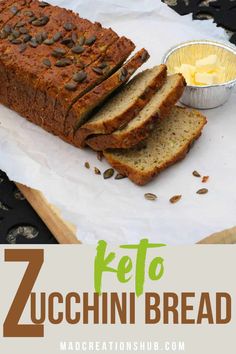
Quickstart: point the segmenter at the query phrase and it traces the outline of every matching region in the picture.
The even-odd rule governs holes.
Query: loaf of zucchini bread
[[[21,115],[67,142],[81,148],[87,145],[96,151],[102,151],[108,162],[120,173],[139,185],[144,185],[160,172],[185,156],[192,143],[199,137],[206,122],[205,117],[195,111],[179,108],[174,106],[183,93],[186,83],[182,74],[167,75],[167,66],[161,65],[147,69],[128,81],[139,67],[150,58],[145,48],[140,50],[127,60],[135,47],[132,41],[124,37],[120,37],[111,29],[103,28],[100,23],[93,23],[68,10],[37,0],[1,0],[0,5],[0,102]]]
[[[120,37],[111,29],[103,28],[100,23],[93,23],[68,10],[56,6],[52,6],[44,1],[30,0],[24,0],[18,1],[6,0],[0,2],[0,102],[35,123],[66,140],[68,134],[64,133],[66,117],[69,111],[73,113],[73,106],[85,95],[91,91],[117,71],[127,59],[135,47],[131,40],[124,37]],[[121,75],[122,84],[129,79]],[[67,132],[73,131],[73,127],[67,126]],[[145,61],[149,57],[146,53]],[[88,101],[88,108],[92,102]],[[133,71],[139,67],[141,62]],[[104,97],[107,92],[103,92]],[[85,111],[87,107],[82,107]]]

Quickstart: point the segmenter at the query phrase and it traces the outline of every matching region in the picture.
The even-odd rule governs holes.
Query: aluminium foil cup
[[[203,109],[208,109],[217,107],[224,104],[229,98],[236,84],[236,48],[232,45],[213,41],[203,40],[196,40],[182,43],[170,49],[163,58],[163,63],[167,65],[168,70],[170,74],[175,72],[175,67],[181,66],[181,64],[195,64],[196,60],[206,57],[213,54],[217,55],[221,66],[225,67],[225,73],[223,78],[222,76],[222,83],[218,84],[204,86],[188,85],[187,86],[183,95],[179,101],[183,104],[194,108]]]

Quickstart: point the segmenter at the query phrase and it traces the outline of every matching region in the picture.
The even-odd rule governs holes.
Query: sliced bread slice
[[[181,74],[175,74],[168,77],[165,83],[155,94],[152,98],[134,119],[129,122],[124,128],[116,130],[115,132],[109,135],[100,135],[92,137],[86,140],[86,144],[96,151],[102,151],[111,148],[129,148],[137,144],[141,141],[147,138],[151,131],[153,130],[158,119],[163,118],[167,115],[182,95],[185,87],[185,80]]]
[[[107,134],[112,132],[116,129],[132,120],[148,102],[158,89],[164,84],[167,74],[167,69],[165,65],[160,65],[146,70],[135,77],[114,96],[84,125],[77,131],[77,139],[83,144],[85,140],[89,135],[96,134]]]
[[[108,162],[121,174],[127,176],[130,180],[139,185],[144,185],[149,182],[152,178],[171,165],[184,158],[192,144],[201,134],[203,128],[207,121],[205,117],[197,111],[185,108],[178,107],[174,107],[169,115],[164,119],[159,121],[155,128],[145,142],[143,142],[143,146],[136,147],[128,150],[115,150],[105,151],[104,155]]]
[[[81,97],[68,111],[66,117],[64,129],[64,134],[65,139],[69,141],[76,146],[81,147],[82,143],[79,140],[83,141],[77,131],[82,125],[86,123],[91,116],[95,109],[98,109],[103,102],[116,90],[126,83],[139,67],[143,65],[149,58],[149,53],[143,48],[134,55],[120,68],[116,71],[109,77],[90,91]]]

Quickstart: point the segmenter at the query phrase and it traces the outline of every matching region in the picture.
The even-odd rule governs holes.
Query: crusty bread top
[[[93,23],[80,17],[72,11],[61,8],[57,6],[45,5],[38,1],[32,0],[28,7],[25,1],[18,1],[14,7],[14,11],[18,11],[16,15],[12,14],[11,7],[0,16],[0,25],[3,20],[4,27],[0,33],[1,57],[4,53],[3,62],[5,66],[12,65],[17,71],[30,73],[32,70],[35,76],[40,79],[37,87],[43,91],[47,90],[47,94],[57,95],[62,89],[64,100],[68,99],[67,107],[80,93],[88,90],[87,88],[92,80],[100,82],[109,75],[107,67],[101,69],[99,65],[104,64],[104,60],[109,59],[112,65],[111,69],[123,63],[133,50],[135,46],[132,42],[124,37],[120,38],[113,30],[104,28],[98,23]],[[11,40],[13,30],[18,27],[19,23],[26,23],[19,29],[26,31],[32,38],[25,43],[24,34],[17,30],[18,32],[16,40]],[[88,66],[92,66],[90,72],[86,72],[82,74],[88,76],[82,82],[78,82],[74,80],[74,74],[78,73]],[[114,57],[111,46],[115,43],[119,46]],[[32,19],[37,18],[34,22],[27,13],[33,13]],[[37,24],[42,18],[46,22],[42,24]],[[123,49],[126,55],[120,59]],[[54,40],[53,37],[60,35],[59,39]],[[30,62],[32,56],[35,58],[33,63]],[[20,3],[25,4],[20,7]],[[8,28],[6,33],[6,23]],[[47,40],[51,44],[45,43]],[[23,45],[24,50],[20,49]],[[47,65],[44,64],[47,59]]]
[[[104,152],[104,154],[109,163],[121,173],[128,176],[134,182],[141,185],[145,184],[157,174],[167,167],[185,156],[191,143],[200,135],[202,129],[206,123],[206,118],[201,114],[194,110],[178,107],[174,107],[168,117],[158,123],[148,138],[143,145],[127,150],[112,150]]]

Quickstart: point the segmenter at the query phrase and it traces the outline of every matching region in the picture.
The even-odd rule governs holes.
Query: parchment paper
[[[112,242],[134,242],[144,237],[172,244],[191,244],[214,232],[234,226],[236,222],[236,167],[235,163],[236,151],[236,117],[235,108],[236,93],[224,107],[204,112],[208,118],[208,124],[201,138],[195,145],[184,161],[167,170],[146,187],[137,187],[128,180],[105,180],[100,176],[95,175],[93,171],[94,165],[103,171],[108,167],[105,161],[99,162],[95,154],[87,150],[82,151],[71,146],[30,123],[5,107],[0,106],[0,168],[7,172],[11,179],[42,191],[48,200],[61,209],[64,217],[77,225],[79,239],[86,243],[93,243],[100,239],[104,238]],[[191,16],[181,17],[159,1],[155,0],[105,0],[94,1],[90,0],[64,1],[55,0],[50,2],[78,11],[81,16],[101,22],[105,26],[110,26],[120,34],[130,37],[137,45],[137,49],[144,47],[150,51],[151,57],[146,67],[160,63],[163,55],[171,46],[186,40],[197,39],[206,39],[227,40],[223,30],[217,27],[210,21],[192,21]],[[204,186],[199,179],[192,176],[192,170],[197,170],[204,175],[209,175],[210,179],[207,185],[209,195],[197,195],[196,191]],[[176,205],[169,204],[169,197],[182,193],[183,199]],[[148,192],[158,194],[158,200],[154,202],[146,201],[143,195]],[[85,169],[84,164],[87,160],[91,164],[91,170]]]

